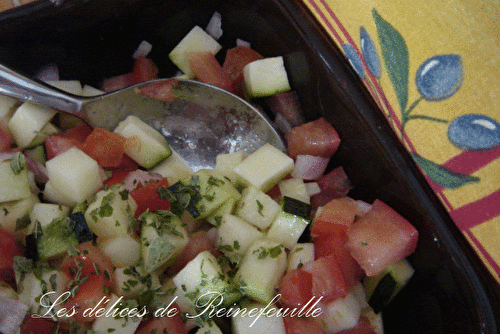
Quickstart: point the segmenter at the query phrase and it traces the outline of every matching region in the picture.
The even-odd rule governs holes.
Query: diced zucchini
[[[281,209],[276,218],[271,225],[268,232],[268,237],[276,240],[282,243],[285,247],[289,249],[293,248],[304,231],[310,223],[310,219],[311,205],[289,197],[284,197],[282,200]]]
[[[284,196],[296,199],[300,201],[305,203],[310,204],[310,197],[307,189],[305,184],[303,180],[298,178],[291,178],[289,179],[283,180],[278,183],[279,187],[281,196]]]
[[[49,122],[40,130],[30,144],[25,147],[28,148],[33,148],[38,146],[43,145],[44,141],[47,136],[59,133],[60,131],[56,126]]]
[[[29,149],[28,149],[24,151],[25,155],[34,161],[41,164],[41,165],[45,166],[46,161],[47,159],[45,150],[43,145],[39,145]]]
[[[291,89],[284,63],[283,56],[267,58],[254,61],[246,65],[243,70],[244,82],[248,95],[253,98],[256,97],[265,97],[274,95],[285,92],[290,91]]]
[[[172,151],[172,155],[167,159],[164,160],[152,169],[150,171],[154,173],[157,173],[168,179],[169,184],[173,184],[177,182],[183,178],[187,177],[193,172],[187,165],[181,157],[174,151]]]
[[[105,92],[92,86],[88,85],[84,85],[82,89],[82,96],[90,97],[100,95],[105,94]]]
[[[73,147],[46,162],[47,173],[52,186],[73,205],[84,200],[95,194],[98,189],[102,187],[102,181],[100,172],[100,168],[95,160],[94,160],[78,148]]]
[[[335,333],[355,327],[361,314],[361,307],[355,295],[350,291],[342,298],[338,298],[326,304],[324,308],[323,313],[316,318],[322,329],[328,333]]]
[[[76,95],[82,95],[82,86],[80,81],[76,80],[49,80],[45,82],[47,83],[47,84],[63,91]]]
[[[234,282],[243,292],[246,296],[261,303],[266,304],[275,296],[275,290],[278,284],[279,280],[283,275],[286,269],[287,263],[287,256],[283,245],[271,239],[264,238],[256,241],[250,246],[246,253],[234,278]]]
[[[217,325],[215,322],[210,319],[208,321],[204,322],[202,326],[194,333],[196,334],[223,334],[221,330]]]
[[[237,263],[244,255],[249,247],[258,239],[262,238],[264,234],[244,220],[234,215],[227,214],[223,216],[221,224],[218,228],[218,249],[222,251],[228,258]]]
[[[217,155],[216,160],[216,164],[215,169],[220,171],[223,175],[230,179],[233,184],[237,187],[241,186],[244,182],[240,178],[234,171],[234,168],[242,162],[249,154],[242,150],[236,152],[224,154]]]
[[[106,305],[106,313],[110,314],[108,316],[104,315],[96,318],[91,327],[92,333],[99,334],[119,333],[122,334],[134,334],[142,319],[141,312],[142,308],[138,305],[136,301],[132,299],[122,299],[113,293],[110,297],[109,301]],[[119,316],[119,311],[127,308],[131,310],[135,308],[140,312],[133,316],[124,315],[126,316]],[[117,316],[113,316],[113,312],[117,314]]]
[[[266,308],[266,304],[262,304],[253,302],[246,307],[249,311],[248,315],[240,315],[232,317],[232,326],[234,334],[283,334],[287,333],[285,327],[283,317],[274,315],[275,313],[276,306],[272,306],[271,308]],[[270,309],[269,316],[265,315]]]
[[[268,143],[266,143],[250,155],[234,168],[234,172],[238,175],[245,181],[247,185],[251,184],[263,191],[266,192],[271,189],[274,185],[286,176],[293,170],[294,164],[294,160],[275,147]]]
[[[67,206],[71,206],[70,207],[75,205],[74,201],[68,198],[61,192],[53,186],[51,181],[49,180],[45,185],[43,192],[43,199],[48,202],[53,203],[59,204]]]
[[[11,133],[17,146],[24,148],[28,146],[47,123],[54,117],[57,112],[53,109],[41,106],[31,103],[25,102],[16,110],[9,121],[8,126]]]
[[[14,158],[0,162],[0,180],[2,180],[0,187],[0,202],[5,202],[19,200],[30,196],[31,192],[30,183],[29,183],[27,167],[23,155],[19,153]]]
[[[220,225],[222,221],[222,217],[227,214],[233,214],[235,210],[236,204],[238,201],[238,197],[234,196],[236,197],[231,197],[226,200],[223,204],[212,213],[208,216],[206,217],[206,221],[213,225],[217,227],[220,226]]]
[[[32,210],[29,215],[31,223],[29,229],[26,231],[28,234],[33,232],[36,222],[38,222],[42,228],[47,227],[54,219],[63,218],[69,215],[70,209],[68,206],[61,205],[49,203],[35,203]]]
[[[363,281],[369,305],[371,306],[375,313],[379,313],[397,294],[408,282],[414,273],[414,270],[410,263],[405,258],[392,264],[378,275],[365,277]]]
[[[138,145],[128,145],[125,150],[126,154],[144,168],[149,169],[153,167],[170,156],[172,152],[168,143],[164,136],[158,131],[135,116],[129,115],[124,121],[120,122],[114,131],[126,137],[136,137],[138,140]]]
[[[134,215],[137,205],[131,196],[128,195],[128,191],[121,186],[115,186],[106,190],[102,190],[97,193],[85,212],[85,219],[90,228],[99,238],[106,239],[128,234],[134,220]]]
[[[37,248],[38,256],[41,261],[51,260],[63,257],[71,249],[75,247],[79,244],[74,228],[74,222],[67,217],[61,217],[53,220],[50,224],[43,228],[40,235],[37,235]],[[38,234],[38,232],[34,233]]]
[[[87,223],[83,212],[76,212],[71,214],[67,217],[74,223],[74,230],[77,236],[78,241],[79,243],[83,243],[91,241],[94,241],[94,235],[92,231],[90,229]]]
[[[190,52],[210,52],[215,55],[222,47],[219,43],[199,26],[195,26],[177,45],[170,53],[169,56],[170,60],[189,78],[194,78],[194,75],[190,68],[187,56]]]
[[[203,251],[187,264],[177,275],[173,277],[173,281],[178,290],[195,305],[203,305],[213,298],[218,298],[230,290],[230,286],[216,258],[208,251]]]
[[[106,240],[99,245],[99,247],[110,260],[114,266],[118,268],[123,267],[138,265],[141,259],[141,245],[139,239],[128,234],[126,235],[119,236]]]
[[[29,214],[32,210],[35,204],[40,202],[38,196],[32,193],[30,196],[20,200],[8,202],[0,203],[0,226],[5,229],[10,233],[14,235],[19,234],[19,236],[24,236],[24,229],[29,226],[30,223]]]
[[[299,269],[306,263],[315,259],[314,254],[314,243],[297,243],[290,251],[287,270]]]
[[[61,130],[65,130],[75,128],[86,124],[83,120],[71,114],[65,113],[59,113],[58,116],[58,123],[59,127]]]
[[[280,205],[268,195],[253,185],[251,185],[244,189],[241,197],[237,204],[235,215],[247,221],[261,230],[266,230],[274,220],[280,210]]]
[[[156,212],[147,212],[141,215],[140,219],[142,223],[141,232],[141,251],[143,263],[146,272],[150,272],[165,268],[174,263],[186,246],[189,240],[188,235],[179,217],[168,211],[158,211]]]
[[[127,299],[133,298],[137,299],[142,292],[154,290],[160,288],[160,281],[157,273],[151,273],[145,272],[141,266],[128,266],[126,267],[116,268],[113,274],[114,279],[113,280],[114,284],[113,288],[113,292],[120,296],[122,296]]]
[[[0,96],[0,119],[6,120],[8,121],[11,117],[14,112],[15,109],[19,103],[17,99],[12,98],[5,96]]]
[[[225,178],[217,171],[213,170],[204,169],[196,172],[188,177],[181,180],[169,188],[176,199],[172,203],[175,212],[185,208],[194,218],[204,218],[210,215],[231,197],[239,198],[241,196],[237,189],[233,186],[229,180]]]

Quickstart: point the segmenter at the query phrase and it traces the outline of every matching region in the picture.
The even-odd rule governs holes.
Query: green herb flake
[[[256,201],[258,212],[261,216],[265,216],[263,214],[264,205],[258,200],[256,200]]]
[[[24,229],[29,226],[31,222],[28,214],[16,220],[15,228],[15,231],[19,231]]]
[[[19,175],[25,168],[26,170],[26,162],[25,157],[21,152],[17,152],[14,156],[10,162],[10,166],[12,170],[12,171],[15,175]]]

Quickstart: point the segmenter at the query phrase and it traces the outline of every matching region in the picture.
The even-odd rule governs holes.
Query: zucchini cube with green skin
[[[302,234],[310,223],[310,217],[311,205],[289,197],[284,197],[282,200],[281,209],[275,219],[272,223],[267,233],[268,237],[276,240],[280,242],[288,249],[293,248]]]
[[[294,163],[293,159],[275,147],[268,143],[266,143],[251,154],[234,168],[234,172],[243,179],[246,185],[253,185],[264,192],[269,190],[278,182],[289,174],[290,174],[294,167]]]
[[[28,234],[33,232],[35,224],[38,222],[42,228],[47,226],[55,219],[63,218],[69,215],[71,209],[67,206],[50,203],[35,203],[32,210],[29,215],[30,221],[31,222],[30,227],[27,231]]]
[[[187,264],[178,274],[172,278],[175,285],[183,295],[191,301],[196,308],[201,308],[212,299],[225,296],[231,289],[230,285],[217,260],[209,251],[203,251]]]
[[[191,52],[210,52],[215,55],[222,47],[219,43],[199,26],[195,26],[177,45],[168,55],[171,61],[184,73],[187,78],[194,78],[194,74],[191,70],[187,56]]]
[[[238,262],[244,255],[249,247],[258,239],[264,237],[264,234],[255,227],[239,217],[228,214],[223,216],[221,224],[218,228],[218,248],[222,253],[235,262]]]
[[[0,162],[0,180],[2,181],[0,187],[0,202],[6,202],[19,200],[30,196],[31,192],[28,175],[28,172],[23,154],[19,154],[14,158]]]
[[[169,188],[175,198],[172,204],[175,207],[187,210],[194,218],[205,218],[209,216],[226,202],[231,197],[239,198],[241,196],[237,189],[232,185],[230,181],[217,171],[214,170],[202,169],[173,185]]]
[[[310,197],[308,193],[306,185],[302,179],[296,178],[292,178],[283,180],[278,183],[279,188],[281,196],[285,196],[293,198],[308,204],[310,204]]]
[[[161,211],[151,212],[147,211],[138,218],[142,221],[141,230],[141,251],[143,262],[143,266],[146,272],[152,272],[157,270],[164,269],[175,262],[188,243],[189,239],[187,231],[185,230],[179,217],[168,211]]]
[[[126,154],[144,168],[149,169],[155,166],[170,156],[172,153],[170,146],[164,136],[158,131],[135,116],[130,115],[126,119],[119,123],[114,132],[118,133],[126,137],[135,137],[139,140],[137,145],[128,145],[125,149]]]
[[[371,306],[375,313],[379,313],[397,294],[408,282],[414,273],[414,269],[406,259],[402,259],[390,265],[383,271],[377,275],[365,277],[363,281],[369,306]]]
[[[285,69],[283,57],[276,57],[266,58],[254,61],[246,65],[243,69],[244,82],[248,95],[253,98],[270,96],[289,91],[291,90],[286,69]]]
[[[71,249],[75,247],[79,244],[77,236],[74,229],[74,222],[67,217],[61,217],[53,220],[49,225],[42,229],[41,234],[37,238],[37,248],[39,259],[42,261],[51,260],[63,257]],[[35,228],[35,234],[39,234],[38,233]]]
[[[48,176],[52,186],[61,196],[74,205],[94,195],[103,185],[101,177],[100,168],[96,161],[79,149],[74,147],[66,151],[47,161],[46,166]]]
[[[283,245],[275,240],[268,238],[264,238],[255,241],[248,249],[233,280],[233,281],[247,297],[264,304],[269,303],[276,294],[275,290],[286,269],[287,263],[287,256]]]
[[[9,130],[12,135],[17,146],[24,148],[28,147],[43,128],[56,114],[56,110],[50,108],[27,102],[26,102],[19,106],[10,119],[8,123]]]
[[[104,240],[118,236],[128,234],[134,221],[134,215],[137,205],[126,189],[121,186],[114,186],[108,189],[99,191],[90,203],[84,214],[87,224],[96,236]]]
[[[262,231],[267,229],[280,211],[280,205],[268,195],[253,185],[251,185],[242,191],[242,196],[238,202],[235,212],[235,215],[245,220]]]
[[[221,206],[208,216],[206,217],[206,221],[216,227],[219,227],[222,221],[223,216],[227,214],[233,214],[239,197],[234,196],[236,197],[229,197]]]
[[[299,269],[306,263],[315,259],[314,254],[314,243],[297,243],[290,251],[288,259],[288,265],[287,270]]]

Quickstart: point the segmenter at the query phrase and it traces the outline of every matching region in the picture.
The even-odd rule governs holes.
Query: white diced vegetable
[[[209,319],[209,320],[202,325],[196,332],[195,334],[222,334],[222,332],[215,322]]]
[[[275,305],[266,309],[266,305],[253,302],[246,307],[250,312],[246,315],[239,315],[232,318],[232,326],[235,334],[285,334],[286,332],[284,321],[282,316],[276,316],[277,308]]]
[[[240,217],[261,230],[264,230],[268,228],[275,218],[280,210],[280,205],[274,201],[271,197],[254,186],[249,186],[242,191],[242,196],[238,202],[235,214],[236,216]]]
[[[138,296],[145,291],[158,289],[160,286],[159,278],[157,273],[148,273],[140,266],[128,266],[126,267],[116,268],[113,274],[114,280],[113,292],[118,295],[127,299],[140,297]]]
[[[98,189],[102,187],[102,181],[99,167],[96,161],[79,149],[74,147],[66,151],[47,161],[46,165],[49,181],[52,185],[59,193],[67,198],[74,205],[86,199],[95,194]]]
[[[0,96],[0,119],[9,120],[13,113],[15,109],[15,107],[20,103],[16,99],[4,96]]]
[[[280,192],[282,196],[286,196],[297,199],[302,202],[310,204],[310,197],[307,190],[306,186],[302,179],[294,178],[283,180],[279,182],[279,186]]]
[[[83,92],[82,86],[80,81],[76,80],[47,80],[46,83],[56,88],[71,94],[78,95],[82,95],[82,90]]]
[[[99,244],[99,247],[110,260],[114,266],[118,268],[123,267],[138,265],[141,259],[140,245],[140,241],[132,236],[128,234],[108,239],[103,242]]]
[[[264,234],[244,220],[236,216],[228,214],[223,216],[221,224],[218,228],[218,247],[228,258],[237,260],[241,259],[251,245],[258,239],[262,238]]]
[[[345,297],[336,299],[326,304],[321,315],[315,319],[323,330],[330,333],[334,333],[351,328],[357,325],[361,312],[361,306],[354,293],[348,292]]]
[[[66,216],[70,213],[70,207],[58,204],[48,203],[35,203],[31,212],[29,216],[31,222],[30,227],[26,233],[32,233],[36,222],[40,223],[40,227],[45,227],[49,225],[53,220],[58,218],[62,218]]]
[[[238,175],[234,172],[234,168],[242,162],[249,154],[244,151],[238,151],[233,153],[221,154],[217,155],[215,169],[220,171],[224,176],[228,177],[235,186],[238,186],[242,184],[242,181]]]
[[[28,146],[27,144],[27,148],[32,148],[44,144],[45,138],[49,135],[51,135],[59,133],[60,131],[56,126],[49,122],[45,125],[32,141]]]
[[[291,250],[289,255],[288,264],[287,270],[299,269],[306,263],[315,259],[314,254],[314,243],[297,243]]]
[[[73,206],[75,205],[74,201],[73,201],[68,198],[61,192],[53,186],[51,181],[49,180],[45,185],[43,192],[43,199],[48,202],[55,203],[67,206]]]
[[[302,234],[310,223],[309,217],[311,208],[309,204],[297,200],[289,197],[284,197],[282,200],[281,210],[271,225],[267,234],[269,238],[272,238],[280,242],[288,249],[293,248]]]
[[[88,85],[84,85],[82,91],[82,96],[90,97],[104,94],[105,92],[92,86]]]
[[[254,61],[246,65],[243,70],[245,87],[250,97],[265,97],[274,95],[291,90],[290,84],[288,80],[288,76],[284,64],[283,57],[278,57],[266,58]]]
[[[0,202],[16,201],[30,196],[31,190],[26,163],[22,154],[17,154],[14,158],[0,162]]]
[[[97,318],[92,324],[92,333],[99,334],[119,333],[122,334],[134,334],[142,319],[142,315],[141,314],[142,308],[138,306],[136,300],[120,300],[121,297],[112,294],[108,303],[107,306],[106,312],[110,314],[109,317],[105,315]],[[133,316],[112,316],[114,310],[118,315],[120,311],[126,308],[130,310],[135,309],[140,312]]]
[[[179,154],[172,150],[172,155],[166,159],[161,162],[149,171],[157,173],[168,179],[169,184],[173,184],[177,182],[183,178],[187,177],[193,172],[186,163]]]
[[[29,225],[29,214],[33,208],[34,204],[39,202],[38,196],[32,193],[30,196],[20,200],[2,203],[0,203],[0,226],[5,229],[12,234],[15,235],[19,234],[19,237],[24,236],[24,232],[18,233],[25,227]]]
[[[112,238],[123,235],[127,235],[134,220],[134,215],[137,205],[134,200],[122,186],[110,188],[106,190],[102,190],[97,193],[85,212],[85,219],[89,227],[99,238],[106,239]]]
[[[135,116],[129,115],[124,121],[120,122],[114,131],[126,137],[136,137],[138,141],[137,145],[127,145],[125,152],[129,156],[141,166],[148,169],[152,168],[162,161],[170,156],[172,152],[168,143],[163,135],[155,129]]]
[[[290,173],[293,169],[294,164],[293,159],[275,147],[270,144],[266,143],[241,162],[234,170],[247,184],[251,184],[265,192],[269,190],[278,182]]]
[[[178,44],[170,53],[169,57],[174,64],[189,78],[194,78],[194,75],[191,70],[186,56],[191,52],[210,52],[215,55],[222,47],[219,43],[199,26],[195,26]]]
[[[53,109],[41,106],[31,103],[26,102],[19,106],[9,121],[8,126],[11,133],[17,146],[24,148],[28,147],[45,125],[54,117],[57,112]]]

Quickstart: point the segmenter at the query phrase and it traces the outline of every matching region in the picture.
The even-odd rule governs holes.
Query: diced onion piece
[[[291,174],[291,176],[305,180],[316,180],[320,178],[325,171],[329,161],[329,158],[315,156],[309,155],[298,155],[295,164],[294,169]]]
[[[130,191],[131,191],[140,186],[142,186],[146,185],[149,181],[154,180],[159,180],[163,177],[160,174],[148,172],[138,169],[128,174],[123,183],[124,188]]]
[[[281,114],[277,114],[275,118],[274,123],[275,128],[277,128],[279,132],[286,136],[291,130],[292,128],[292,126],[288,120]]]
[[[358,217],[362,217],[363,216],[371,210],[371,204],[365,202],[361,200],[358,200],[356,201],[357,205],[357,212],[356,216]]]
[[[245,40],[244,40],[237,38],[236,43],[237,46],[244,46],[250,48],[251,48],[251,43]]]
[[[50,64],[40,69],[35,76],[35,79],[46,82],[47,81],[56,81],[60,80],[59,69],[58,71],[58,66],[54,64]]]
[[[309,183],[305,183],[307,193],[311,196],[318,194],[321,192],[321,188],[319,186],[317,182],[307,182]]]
[[[142,56],[145,57],[151,52],[152,48],[152,44],[144,40],[142,40],[138,47],[134,52],[132,56],[132,58],[136,59]]]
[[[4,334],[14,334],[18,332],[19,327],[23,321],[25,317],[28,310],[28,306],[18,300],[4,298],[0,296],[0,332]]]
[[[222,36],[223,32],[222,27],[222,23],[221,14],[217,12],[214,12],[205,30],[208,34],[212,36],[215,40],[217,40]]]

